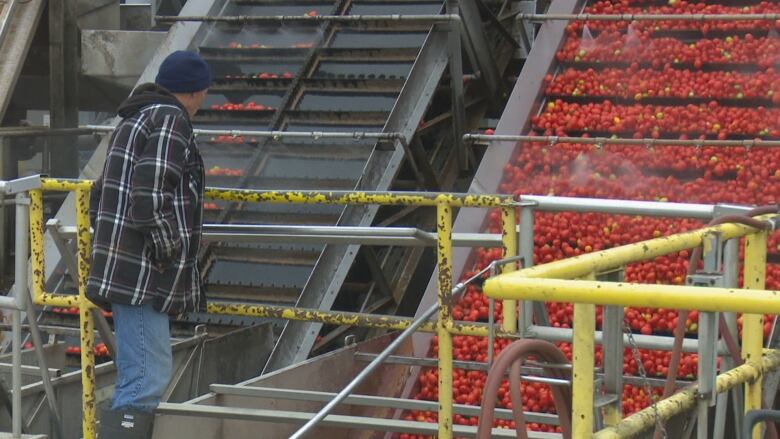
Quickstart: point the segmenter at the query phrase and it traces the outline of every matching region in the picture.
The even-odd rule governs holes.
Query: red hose
[[[518,439],[528,439],[520,390],[520,372],[521,362],[529,356],[533,356],[537,359],[545,362],[557,364],[568,364],[567,358],[555,345],[547,341],[531,339],[524,339],[512,343],[498,355],[488,374],[484,389],[476,439],[490,439],[493,424],[497,393],[507,369],[511,365],[510,378],[510,392],[512,403],[512,411]],[[571,387],[552,385],[551,389],[564,439],[571,439]],[[561,369],[548,369],[545,374],[552,378],[569,379],[569,372]]]

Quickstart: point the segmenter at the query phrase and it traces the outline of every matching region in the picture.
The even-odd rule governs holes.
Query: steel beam
[[[317,401],[326,402],[334,397],[336,393],[294,389],[284,389],[236,385],[227,385],[215,384],[210,386],[211,391],[217,394],[225,394],[251,397],[303,401]],[[344,400],[344,405],[351,405],[393,408],[407,410],[436,411],[438,407],[437,402],[419,400],[361,395],[351,395]],[[558,415],[543,413],[525,412],[524,415],[528,422],[534,422],[552,425],[558,425]],[[455,413],[467,416],[479,416],[481,408],[477,406],[455,404],[454,409]],[[495,414],[497,419],[513,419],[511,410],[505,409],[497,409]]]

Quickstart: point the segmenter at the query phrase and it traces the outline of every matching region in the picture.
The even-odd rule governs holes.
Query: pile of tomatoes
[[[780,76],[773,65],[780,61],[780,38],[776,32],[780,24],[767,20],[719,22],[686,21],[640,22],[599,22],[570,24],[556,60],[566,64],[545,78],[544,85],[548,99],[541,111],[531,122],[536,134],[562,136],[603,136],[681,139],[780,139]],[[501,193],[700,203],[774,204],[780,201],[780,150],[774,148],[645,146],[551,143],[521,143],[503,168],[503,178],[498,189]],[[534,222],[534,264],[540,264],[703,227],[701,220],[565,212],[555,213],[536,212]],[[669,0],[665,6],[650,0],[597,0],[586,6],[585,13],[759,13],[780,11],[780,4],[766,1],[748,6],[726,6],[704,1]],[[687,250],[626,266],[625,278],[627,282],[677,285],[684,284],[691,254]],[[679,317],[676,309],[624,308],[625,323],[636,334],[671,335]],[[453,396],[457,404],[480,405],[486,376],[485,372],[455,370]],[[453,307],[453,316],[456,320],[487,322],[489,315],[488,301],[477,286],[469,286]],[[548,386],[524,382],[521,386],[523,410],[554,414],[555,410]],[[452,343],[456,360],[485,362],[488,340],[479,337],[455,336]],[[662,393],[658,387],[649,395],[642,386],[624,385],[622,398],[624,416],[645,408]],[[639,349],[639,361],[650,377],[665,378],[669,373],[670,352]],[[435,367],[420,372],[415,398],[437,400],[438,378]],[[566,328],[572,327],[572,304],[550,302],[546,306],[551,326]],[[501,256],[501,249],[477,249],[473,271],[463,274],[463,280]],[[692,380],[697,376],[697,355],[683,353],[677,379]],[[780,266],[767,264],[767,289],[780,289]],[[624,350],[624,373],[638,375],[639,366],[633,351]],[[436,412],[405,412],[404,419],[435,423]],[[698,331],[698,311],[689,311],[684,322],[690,337]],[[498,395],[497,407],[510,408],[512,404],[506,379]],[[500,233],[500,212],[492,211],[488,220],[488,232]],[[780,254],[780,234],[774,232],[769,238],[769,253]],[[701,38],[692,42],[673,35],[673,31],[698,31]],[[477,425],[475,417],[455,416],[456,424]],[[497,355],[509,342],[497,338],[492,346]],[[757,99],[757,105],[730,106],[740,99]],[[497,302],[492,317],[499,323],[502,318],[502,304]],[[555,427],[529,423],[531,430],[556,431]],[[571,358],[571,344],[556,343],[567,357]],[[765,338],[772,328],[773,318],[766,316],[764,330]],[[496,421],[495,427],[515,428],[512,421]],[[431,345],[431,357],[439,354],[435,336]],[[601,308],[597,308],[597,326],[602,326]],[[654,98],[664,98],[664,105],[652,105]],[[603,358],[599,347],[595,358],[599,365]],[[407,433],[403,439],[421,438]],[[598,98],[590,103],[582,97]]]

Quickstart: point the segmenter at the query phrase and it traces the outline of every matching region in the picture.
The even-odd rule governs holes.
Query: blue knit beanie
[[[160,66],[155,82],[173,93],[188,93],[201,91],[207,89],[211,84],[211,75],[209,67],[205,61],[196,53],[187,51],[176,51],[166,57]]]

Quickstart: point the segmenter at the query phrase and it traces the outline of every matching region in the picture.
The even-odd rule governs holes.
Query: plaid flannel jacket
[[[150,85],[145,101],[119,115],[124,117],[112,135],[103,172],[93,188],[90,206],[94,225],[92,261],[87,287],[87,298],[106,309],[112,303],[142,305],[150,302],[160,312],[175,314],[198,310],[205,307],[198,261],[203,216],[204,166],[195,142],[191,124],[187,114],[166,91]],[[161,93],[160,100],[153,93]],[[152,104],[142,105],[151,100]]]

